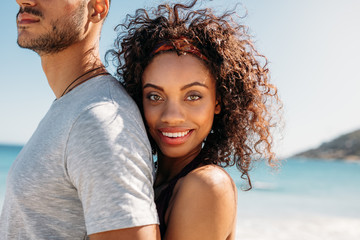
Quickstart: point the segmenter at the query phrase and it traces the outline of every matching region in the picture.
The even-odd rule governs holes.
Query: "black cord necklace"
[[[97,76],[104,75],[109,75],[109,73],[107,72],[102,72],[92,75],[89,77],[81,81],[75,85],[73,87],[72,85],[78,80],[82,77],[86,75],[99,69],[103,68],[105,67],[101,66],[90,70],[81,75],[74,80],[69,84],[61,95],[60,97],[64,96],[66,94],[79,85],[84,82],[88,80]]]

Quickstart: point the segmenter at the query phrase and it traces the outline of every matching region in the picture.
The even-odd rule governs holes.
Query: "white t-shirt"
[[[85,239],[89,234],[119,229],[152,224],[158,224],[158,220],[153,191],[153,166],[151,156],[151,149],[140,114],[135,103],[115,79],[110,76],[101,76],[89,80],[54,102],[31,138],[19,154],[9,171],[6,194],[0,221],[0,239]]]

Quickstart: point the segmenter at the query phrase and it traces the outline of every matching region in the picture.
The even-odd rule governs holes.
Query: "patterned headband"
[[[158,53],[162,51],[166,51],[173,50],[180,51],[186,53],[190,53],[206,61],[206,62],[210,61],[200,52],[200,50],[191,43],[190,40],[185,37],[181,37],[177,39],[171,39],[162,41],[155,45],[155,47],[150,56],[154,56]]]

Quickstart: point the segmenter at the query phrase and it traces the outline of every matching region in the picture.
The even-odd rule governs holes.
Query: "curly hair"
[[[206,63],[216,82],[216,93],[221,103],[221,113],[214,116],[213,126],[203,146],[202,152],[203,162],[207,164],[216,164],[223,167],[236,165],[238,169],[242,174],[242,178],[247,180],[251,190],[251,183],[248,172],[251,168],[252,162],[261,158],[265,158],[271,166],[276,166],[276,160],[272,144],[273,140],[271,129],[275,127],[272,106],[277,104],[281,109],[281,102],[278,96],[276,87],[269,83],[269,70],[267,66],[267,59],[256,50],[247,31],[247,27],[236,23],[232,18],[235,12],[227,12],[220,16],[216,16],[211,9],[192,10],[197,1],[193,0],[189,5],[177,4],[172,5],[163,4],[149,10],[138,9],[134,16],[127,15],[125,22],[117,26],[116,30],[120,31],[115,42],[115,48],[107,52],[107,58],[111,56],[121,83],[135,101],[143,114],[142,95],[142,76],[145,69],[153,58],[152,52],[157,43],[165,40],[185,37],[205,55],[208,60]],[[151,138],[153,150],[157,148]]]

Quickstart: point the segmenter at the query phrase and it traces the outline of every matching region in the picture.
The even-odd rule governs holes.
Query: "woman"
[[[262,156],[273,166],[275,161],[270,130],[273,125],[269,102],[279,102],[276,89],[268,80],[268,71],[265,58],[258,54],[245,30],[244,26],[236,24],[230,20],[231,12],[217,18],[209,9],[193,11],[196,0],[189,5],[161,5],[150,12],[140,8],[133,17],[128,17],[127,22],[118,26],[126,30],[120,33],[116,41],[117,49],[110,52],[115,56],[118,73],[124,86],[137,103],[143,115],[154,152],[157,156],[158,169],[154,186],[162,239],[235,239],[237,195],[235,183],[222,167],[236,165],[241,173],[242,178],[247,179],[250,190],[251,184],[248,174],[252,161]]]

